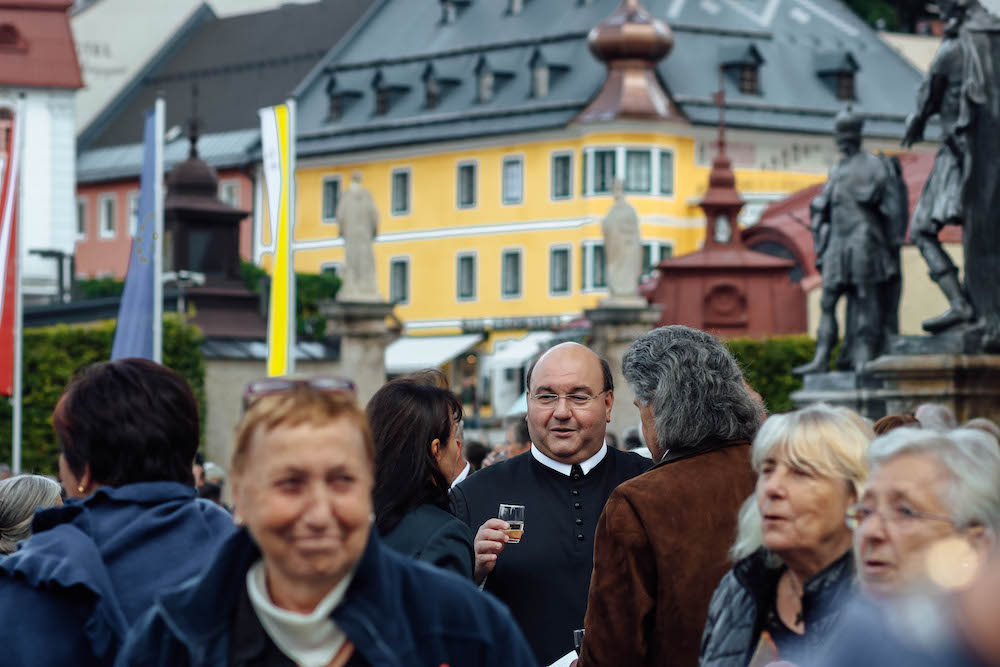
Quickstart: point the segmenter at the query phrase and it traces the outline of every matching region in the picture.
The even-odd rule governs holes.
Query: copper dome
[[[655,18],[640,4],[639,0],[623,0],[616,11],[592,29],[588,37],[589,48],[597,58],[607,63],[614,60],[629,59],[647,60],[656,63],[670,52],[674,43],[673,33],[667,24]]]

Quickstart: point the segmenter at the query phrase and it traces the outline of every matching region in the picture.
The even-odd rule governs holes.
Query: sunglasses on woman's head
[[[319,376],[308,378],[269,377],[251,381],[246,386],[243,393],[242,402],[244,413],[257,400],[265,396],[289,392],[301,387],[309,388],[326,393],[346,393],[355,394],[356,390],[355,384],[350,379],[331,376]]]

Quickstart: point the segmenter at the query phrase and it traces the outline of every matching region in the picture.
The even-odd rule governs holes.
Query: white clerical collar
[[[463,469],[452,483],[450,488],[454,487],[458,484],[466,479],[471,471],[471,465],[468,461]]]
[[[267,590],[265,565],[259,560],[247,571],[246,582],[250,602],[264,630],[282,652],[300,665],[307,667],[321,667],[329,663],[347,640],[346,634],[332,621],[331,614],[343,599],[354,575],[353,568],[323,599],[310,614],[302,614],[280,608],[273,603]]]
[[[568,477],[571,473],[572,465],[557,461],[545,455],[533,444],[531,444],[530,451],[532,455],[539,463]],[[604,459],[607,454],[608,446],[603,442],[601,448],[591,457],[579,464],[585,476]]]

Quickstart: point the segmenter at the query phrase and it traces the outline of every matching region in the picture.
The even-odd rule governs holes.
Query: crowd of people
[[[929,404],[872,422],[845,408],[819,404],[771,416],[724,345],[704,332],[677,325],[658,328],[638,338],[619,362],[641,420],[616,448],[607,431],[616,398],[611,365],[582,344],[564,343],[547,350],[526,369],[527,417],[509,428],[502,448],[465,441],[462,404],[436,370],[390,380],[361,408],[349,380],[334,378],[266,378],[247,385],[228,472],[196,456],[201,436],[197,402],[182,377],[153,361],[127,359],[88,366],[72,380],[53,411],[52,426],[60,448],[58,482],[35,474],[0,479],[0,639],[4,665],[302,665],[308,667],[380,665],[766,666],[1000,664],[1000,638],[991,621],[1000,611],[1000,428],[985,418],[960,425],[946,406]],[[223,487],[231,493],[232,508],[220,506]],[[519,514],[501,517],[500,505],[520,508]]]

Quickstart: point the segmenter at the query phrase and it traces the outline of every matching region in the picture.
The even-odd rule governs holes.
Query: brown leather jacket
[[[750,463],[750,445],[745,442],[713,442],[687,450],[671,451],[652,470],[618,486],[609,499],[599,521],[595,538],[594,566],[585,623],[586,630],[579,667],[660,666],[697,666],[700,639],[712,593],[730,566],[726,554],[736,535],[738,511],[743,501],[753,492],[754,478]]]

